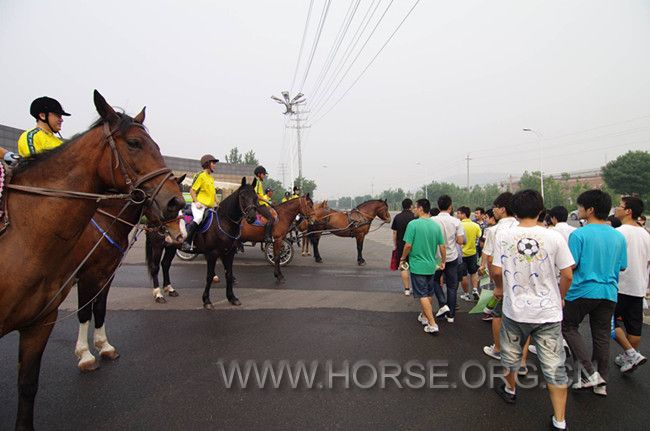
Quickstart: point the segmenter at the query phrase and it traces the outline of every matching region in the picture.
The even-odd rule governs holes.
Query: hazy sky
[[[317,198],[362,194],[398,187],[413,189],[428,179],[465,178],[465,155],[470,153],[470,175],[478,180],[481,172],[518,175],[524,170],[539,169],[540,155],[536,135],[520,131],[526,126],[542,133],[544,172],[556,173],[597,167],[629,149],[650,149],[650,4],[645,0],[437,1],[423,0],[351,91],[306,133],[303,149],[303,173],[318,182]],[[109,102],[133,114],[146,104],[148,127],[165,154],[197,158],[208,151],[222,158],[230,148],[253,149],[274,178],[281,179],[279,163],[291,165],[292,129],[285,133],[282,107],[269,98],[291,86],[310,0],[235,1],[161,1],[0,0],[0,123],[26,129],[34,124],[27,110],[32,99],[44,95],[57,98],[73,116],[65,119],[64,137],[86,129],[96,115],[92,102],[92,89],[97,88]],[[321,113],[312,108],[312,121],[325,112],[359,75],[413,5],[414,0],[360,0],[324,83],[336,68],[368,9],[380,4],[342,71],[346,70],[383,13],[384,18]],[[332,0],[303,90],[310,100],[351,2]],[[301,63],[293,91],[299,89],[326,0],[314,0]]]

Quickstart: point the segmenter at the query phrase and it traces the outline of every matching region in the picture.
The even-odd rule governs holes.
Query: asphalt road
[[[551,409],[547,391],[531,377],[524,380],[531,388],[520,389],[516,406],[505,405],[490,388],[490,382],[481,373],[499,367],[481,352],[490,339],[489,325],[467,312],[470,304],[462,303],[455,324],[442,323],[440,336],[426,335],[416,320],[417,304],[402,295],[397,274],[387,270],[391,236],[385,227],[371,234],[366,244],[367,267],[357,267],[354,239],[325,238],[322,243],[323,265],[298,255],[285,272],[287,283],[277,285],[259,250],[249,248],[236,262],[237,292],[244,305],[234,308],[223,300],[224,292],[219,284],[212,290],[216,311],[201,310],[200,294],[205,268],[201,260],[173,265],[172,279],[181,296],[161,305],[153,303],[143,262],[142,244],[132,251],[116,278],[110,299],[107,329],[110,342],[122,353],[116,362],[103,361],[99,370],[89,374],[79,373],[73,351],[77,333],[76,318],[65,318],[56,326],[45,353],[36,408],[36,427],[45,430],[96,429],[196,429],[451,429],[547,429]],[[612,363],[606,399],[599,398],[590,392],[569,394],[568,417],[571,429],[647,429],[650,418],[646,403],[650,396],[650,365],[643,366],[629,376],[621,376]],[[260,368],[266,359],[276,367],[285,359],[294,368],[301,360],[318,365],[312,389],[304,382],[295,390],[285,379],[276,390],[270,383],[261,389],[250,383],[245,390],[236,385],[228,389],[221,369],[237,361],[255,360]],[[0,430],[12,429],[16,413],[17,333],[11,333],[0,342]],[[428,366],[435,360],[433,382],[424,384],[403,371],[411,364]],[[386,378],[386,389],[372,384],[375,371],[394,371],[397,366],[404,367],[397,380]],[[349,361],[350,388],[345,388],[345,361]],[[74,300],[63,305],[63,317],[75,308]],[[328,360],[337,374],[328,373]],[[463,375],[474,387],[463,384]],[[649,343],[642,341],[642,352]],[[533,355],[528,363],[537,364]]]

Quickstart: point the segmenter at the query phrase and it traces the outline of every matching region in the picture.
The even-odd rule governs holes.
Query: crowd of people
[[[529,351],[537,355],[553,407],[551,429],[566,429],[565,409],[569,385],[574,390],[590,389],[598,396],[606,396],[611,339],[622,348],[613,361],[622,373],[629,374],[648,361],[639,350],[644,311],[649,296],[650,234],[645,228],[644,203],[637,196],[622,196],[612,215],[612,199],[606,192],[595,189],[582,193],[577,199],[580,228],[568,225],[568,210],[560,205],[546,211],[541,193],[533,190],[523,190],[516,193],[505,192],[496,197],[491,209],[459,207],[454,212],[451,196],[439,196],[436,209],[425,199],[402,201],[402,212],[395,216],[392,224],[394,249],[399,259],[404,294],[418,299],[421,310],[417,317],[427,334],[440,334],[439,320],[453,325],[456,318],[457,300],[476,301],[482,296],[489,297],[481,318],[492,325],[492,342],[482,349],[485,354],[500,361],[505,370],[505,381],[494,389],[506,403],[516,404],[516,377],[528,374],[526,362]],[[592,350],[591,357],[578,327],[589,316]],[[572,354],[579,375],[572,383],[567,371],[566,358]],[[434,295],[439,306],[434,313]],[[463,292],[458,295],[459,284]]]

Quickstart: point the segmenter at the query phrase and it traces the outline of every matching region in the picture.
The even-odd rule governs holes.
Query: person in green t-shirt
[[[411,288],[413,297],[419,300],[422,310],[417,319],[424,325],[424,332],[436,334],[440,331],[434,319],[432,308],[432,297],[434,293],[434,274],[438,268],[444,270],[446,258],[445,240],[441,226],[436,222],[430,219],[430,204],[428,199],[421,199],[416,202],[415,214],[418,218],[408,223],[404,237],[405,244],[400,261],[402,265],[408,258],[411,277]],[[439,251],[440,258],[436,255]]]

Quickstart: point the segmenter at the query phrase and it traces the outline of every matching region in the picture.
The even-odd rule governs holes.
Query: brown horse
[[[301,215],[307,219],[308,223],[314,220],[314,211],[313,202],[308,194],[299,198],[289,200],[274,207],[278,215],[278,221],[274,224],[272,233],[273,239],[274,261],[274,275],[279,283],[285,280],[280,268],[280,253],[284,239],[289,232],[297,215]],[[240,241],[264,242],[264,236],[265,230],[263,226],[258,226],[251,224],[246,221],[242,221],[242,234]]]
[[[32,157],[21,162],[14,168],[12,181],[5,192],[11,222],[0,238],[0,324],[0,337],[15,330],[20,330],[18,385],[19,396],[16,429],[26,430],[33,429],[33,412],[42,355],[57,318],[58,307],[72,287],[72,275],[78,263],[69,258],[82,233],[95,213],[100,200],[108,198],[104,193],[115,190],[122,193],[116,197],[137,202],[147,201],[146,205],[151,206],[153,218],[161,220],[174,218],[183,204],[182,196],[155,143],[142,124],[144,120],[144,110],[134,118],[116,112],[96,90],[94,100],[100,119],[86,132],[55,149]]]
[[[300,239],[301,247],[301,256],[310,256],[311,254],[309,250],[310,242],[307,236],[306,236],[311,223],[306,220],[301,220],[301,222],[296,226],[297,230],[302,238]],[[328,201],[326,200],[321,202],[314,205],[314,219],[317,220],[321,219],[325,215],[332,211],[331,210],[328,205]]]
[[[105,324],[107,298],[114,275],[129,247],[129,235],[139,222],[143,213],[151,217],[149,210],[141,205],[132,205],[123,212],[121,216],[117,217],[122,208],[122,203],[113,201],[105,201],[99,208],[82,234],[70,259],[80,263],[88,254],[99,240],[99,247],[90,255],[77,274],[78,311],[77,316],[80,324],[78,337],[75,349],[75,354],[79,360],[78,365],[81,371],[91,371],[98,368],[99,364],[90,350],[88,343],[88,332],[90,320],[94,316],[94,332],[93,337],[94,345],[101,358],[113,360],[119,358],[119,353],[108,341]],[[178,219],[168,222],[160,233],[166,237],[170,243],[180,243],[183,238]],[[176,180],[179,185],[186,176],[184,175]]]
[[[357,257],[357,262],[360,266],[365,264],[362,254],[364,238],[368,233],[372,222],[375,217],[379,217],[384,223],[389,223],[391,218],[386,200],[369,200],[359,205],[350,211],[343,212],[334,210],[324,206],[317,211],[317,221],[309,227],[308,234],[313,246],[315,262],[319,263],[323,262],[318,249],[319,240],[324,231],[328,231],[337,236],[342,237],[352,237],[356,238],[358,256]]]

